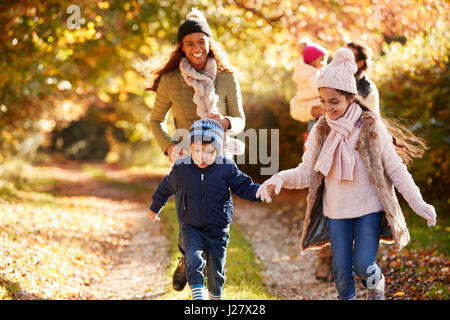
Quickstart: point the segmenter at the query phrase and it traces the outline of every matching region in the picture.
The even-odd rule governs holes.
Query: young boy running
[[[226,261],[226,252],[229,240],[229,232],[233,211],[233,203],[230,191],[243,199],[254,201],[261,201],[255,196],[260,184],[253,183],[252,179],[238,169],[234,161],[222,156],[223,150],[224,131],[222,127],[217,121],[210,119],[202,119],[194,122],[190,129],[191,155],[177,159],[171,171],[163,180],[152,197],[152,201],[148,214],[152,220],[159,220],[158,215],[171,196],[179,190],[183,192],[176,207],[181,208],[179,220],[185,247],[185,261],[187,278],[193,300],[221,299],[225,280],[224,268]],[[205,276],[202,272],[206,265],[208,296],[204,284]]]

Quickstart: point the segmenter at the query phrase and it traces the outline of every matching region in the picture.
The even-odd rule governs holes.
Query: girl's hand
[[[430,205],[426,203],[423,203],[415,210],[417,214],[427,220],[427,225],[430,227],[435,225],[436,223],[436,214],[434,206]]]
[[[160,219],[157,213],[154,212],[150,210],[148,210],[148,215],[151,219],[153,221],[160,221]]]
[[[280,177],[276,176],[272,176],[271,178],[267,180],[261,185],[256,194],[256,197],[262,199],[260,200],[265,201],[269,203],[272,201],[272,197],[279,194],[283,184],[283,180]]]

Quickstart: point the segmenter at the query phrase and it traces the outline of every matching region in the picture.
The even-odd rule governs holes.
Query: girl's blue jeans
[[[355,271],[362,281],[363,285],[367,287],[367,282],[368,278],[376,273],[381,274],[379,266],[375,263],[379,242],[381,230],[381,221],[383,212],[375,212],[357,218],[347,219],[328,219],[328,228],[332,252],[333,266],[332,268],[336,286],[340,299],[351,299],[356,297],[354,273]]]
[[[203,270],[206,266],[207,283],[208,289],[214,296],[221,296],[226,278],[224,269],[226,261],[226,253],[229,240],[229,233],[224,233],[218,236],[210,236],[207,232],[183,223],[181,230],[183,237],[185,253],[185,260],[187,279],[190,286],[204,284],[204,277]]]

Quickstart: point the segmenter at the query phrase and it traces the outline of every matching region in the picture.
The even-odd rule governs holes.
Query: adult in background
[[[355,75],[357,87],[358,95],[358,100],[363,104],[369,108],[369,110],[379,115],[380,114],[379,99],[379,93],[375,84],[369,77],[367,73],[371,66],[373,53],[369,46],[362,42],[358,41],[347,42],[346,46],[354,53],[355,59],[356,64],[358,69]]]

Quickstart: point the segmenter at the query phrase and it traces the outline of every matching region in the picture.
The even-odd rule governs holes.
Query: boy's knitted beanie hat
[[[358,94],[356,82],[354,75],[357,71],[357,66],[354,60],[355,58],[353,52],[347,48],[341,47],[335,53],[331,62],[321,70],[317,83],[317,88],[326,87],[336,89],[355,94]]]
[[[212,33],[206,19],[202,13],[197,9],[193,8],[187,16],[187,20],[179,27],[178,34],[178,43],[182,42],[183,38],[187,35],[192,33],[201,32],[205,33],[207,36],[212,37]]]
[[[309,64],[316,59],[321,56],[325,56],[328,57],[328,53],[326,49],[323,47],[317,44],[309,44],[304,47],[304,48],[302,53],[304,62],[307,64]]]
[[[200,141],[204,143],[211,143],[215,147],[217,154],[222,155],[223,151],[224,130],[221,124],[215,120],[207,118],[195,121],[190,128],[190,138],[191,144],[195,141]]]

